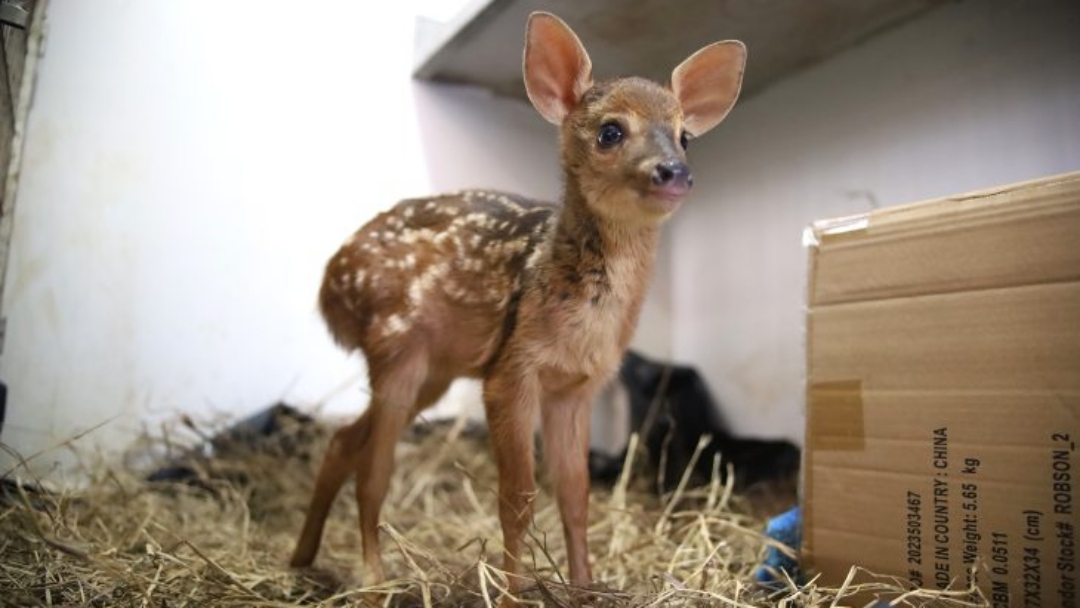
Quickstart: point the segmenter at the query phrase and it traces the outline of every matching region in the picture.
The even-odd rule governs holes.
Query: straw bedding
[[[493,607],[505,584],[501,565],[495,472],[483,434],[462,432],[463,425],[421,425],[398,447],[398,467],[383,513],[383,553],[390,580],[379,586],[364,586],[360,573],[356,506],[347,485],[331,513],[315,570],[293,571],[286,564],[301,525],[317,465],[328,437],[327,425],[295,420],[269,439],[215,445],[212,455],[197,446],[216,429],[187,421],[159,437],[144,439],[125,459],[87,467],[87,482],[77,489],[47,490],[48,481],[18,477],[25,469],[6,472],[0,493],[0,604],[7,606],[442,606]],[[533,580],[520,599],[540,607],[864,606],[866,599],[851,600],[854,590],[889,592],[903,606],[989,606],[978,594],[907,591],[895,581],[861,572],[842,590],[789,583],[770,593],[755,585],[753,575],[769,542],[751,505],[718,482],[656,497],[639,458],[614,488],[595,488],[591,499],[589,537],[596,585],[588,589],[571,589],[559,575],[565,563],[558,512],[545,488],[537,495],[527,561]],[[170,463],[183,480],[146,482],[149,464]]]

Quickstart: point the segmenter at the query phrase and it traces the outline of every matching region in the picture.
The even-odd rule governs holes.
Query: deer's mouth
[[[672,212],[677,209],[680,204],[686,197],[690,190],[689,184],[683,183],[669,183],[661,186],[654,186],[649,189],[649,198],[654,201],[667,212]]]

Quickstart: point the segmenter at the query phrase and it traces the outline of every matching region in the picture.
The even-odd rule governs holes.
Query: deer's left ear
[[[741,87],[747,54],[745,45],[741,42],[732,40],[710,44],[695,53],[673,70],[671,88],[682,106],[686,131],[695,136],[699,136],[712,129],[724,119],[737,100]]]

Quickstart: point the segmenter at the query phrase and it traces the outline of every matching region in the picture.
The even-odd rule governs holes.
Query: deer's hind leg
[[[400,364],[381,369],[380,373],[371,375],[373,393],[370,435],[360,452],[356,475],[356,489],[365,568],[365,582],[369,584],[381,582],[385,577],[379,549],[378,526],[381,509],[385,500],[394,466],[395,447],[404,430],[417,414],[433,404],[446,392],[452,378],[430,373],[426,353],[421,352],[413,356],[401,359]]]
[[[337,430],[330,441],[319,470],[303,528],[290,562],[292,567],[306,567],[311,565],[320,545],[325,522],[332,504],[348,475],[357,469],[362,448],[367,443],[370,434],[373,409],[369,407],[356,421]]]

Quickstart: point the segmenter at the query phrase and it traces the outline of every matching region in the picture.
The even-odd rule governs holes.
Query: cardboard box
[[[965,588],[977,563],[977,583],[994,606],[1076,607],[1080,603],[1077,529],[1080,519],[1080,172],[816,224],[809,229],[810,265],[807,330],[808,366],[806,447],[804,481],[804,563],[826,583],[841,584],[853,565],[906,578],[925,588]]]

